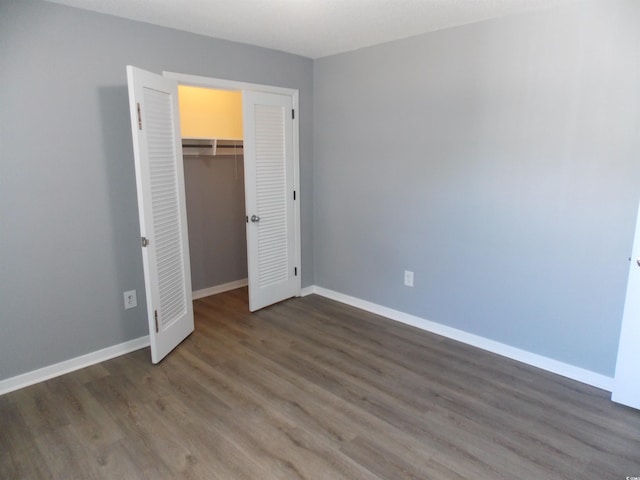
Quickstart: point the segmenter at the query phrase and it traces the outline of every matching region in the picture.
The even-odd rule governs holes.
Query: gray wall
[[[0,380],[147,334],[133,163],[124,68],[128,63],[156,72],[167,70],[300,89],[303,285],[317,284],[608,375],[613,374],[640,181],[640,15],[638,2],[613,0],[488,21],[322,59],[317,61],[41,2],[1,0],[0,9]],[[122,291],[137,289],[140,307],[123,311]],[[403,269],[416,271],[415,288],[402,287]]]
[[[487,21],[320,59],[314,62],[314,272],[316,284],[609,376],[613,376],[640,185],[640,1],[605,1]],[[415,288],[402,286],[404,269],[415,271]]]
[[[145,335],[147,331],[131,136],[129,122],[125,67],[128,63],[158,73],[164,70],[300,89],[301,183],[303,285],[312,284],[312,60],[279,52],[214,39],[43,2],[1,0],[0,11],[0,380]],[[140,307],[124,311],[122,291],[136,288]]]
[[[247,260],[243,156],[234,157],[229,155],[219,156],[185,157],[184,163],[186,198],[191,270],[192,290],[196,291],[247,278]]]

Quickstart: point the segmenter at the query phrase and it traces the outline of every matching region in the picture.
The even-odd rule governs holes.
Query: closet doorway
[[[242,109],[246,238],[249,297],[249,310],[253,311],[301,294],[298,126],[298,90],[164,72],[162,76],[127,65],[130,113],[138,198],[138,205],[152,361],[157,363],[194,330],[193,312],[184,173],[178,102],[178,85],[184,85],[242,92]]]
[[[179,87],[193,87],[239,93],[242,99],[242,128],[244,167],[245,217],[249,298],[249,310],[253,311],[294,296],[300,296],[301,284],[299,161],[299,136],[298,91],[294,89],[203,77],[171,72],[163,72],[163,78],[176,81]]]
[[[247,252],[245,218],[244,165],[243,145],[242,92],[180,85],[178,90],[187,216],[193,300],[248,285]]]
[[[301,291],[300,216],[299,124],[298,105],[298,91],[293,89],[211,78],[171,72],[163,72],[164,79],[177,81],[178,87],[193,87],[242,94],[242,124],[245,201],[245,221],[247,245],[247,266],[249,293],[249,310],[253,311],[294,296],[299,296]]]

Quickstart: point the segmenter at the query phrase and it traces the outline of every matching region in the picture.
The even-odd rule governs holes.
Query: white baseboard
[[[301,292],[300,296],[303,297],[304,297],[311,294],[316,293],[315,289],[317,288],[314,286],[309,286],[302,289]]]
[[[223,284],[218,285],[204,289],[199,290],[192,293],[192,299],[195,300],[209,296],[221,293],[239,288],[244,287],[248,285],[248,279],[246,278],[244,279],[235,281]]]
[[[395,310],[370,302],[346,295],[318,286],[312,286],[304,289],[309,294],[314,293],[399,322],[409,325],[503,356],[595,387],[611,392],[613,388],[613,378],[514,347],[454,328]]]
[[[149,346],[149,337],[148,335],[115,345],[55,364],[0,381],[0,395],[4,394],[53,378],[132,352]]]
[[[613,378],[520,349],[505,344],[379,305],[318,286],[309,286],[301,290],[301,297],[314,293],[351,306],[464,343],[577,381],[611,392],[613,388]],[[36,370],[0,381],[0,396],[13,391],[138,350],[149,346],[149,336],[145,336]],[[247,279],[193,292],[194,299],[246,286]]]

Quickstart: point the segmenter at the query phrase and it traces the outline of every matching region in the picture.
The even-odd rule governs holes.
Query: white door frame
[[[295,263],[298,268],[298,276],[302,279],[301,256],[300,207],[300,172],[299,149],[299,91],[295,89],[265,85],[222,79],[179,73],[175,72],[163,71],[161,76],[176,80],[179,85],[184,85],[222,90],[239,91],[253,91],[270,93],[290,96],[292,99],[293,108],[296,114],[293,120],[293,163],[294,189],[298,194],[298,201],[294,202],[294,219],[295,225],[294,229],[295,239]],[[301,296],[301,286],[297,291],[296,296]]]

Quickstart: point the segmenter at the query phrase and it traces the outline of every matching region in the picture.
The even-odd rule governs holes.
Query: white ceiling
[[[53,2],[214,37],[285,51],[314,59],[427,32],[521,12],[541,9],[574,2],[578,0],[48,0]]]

